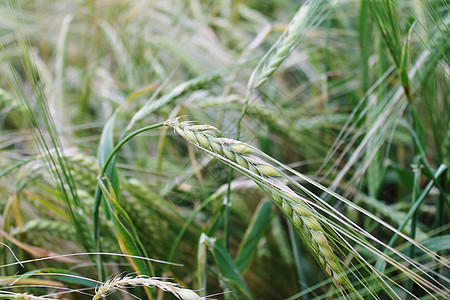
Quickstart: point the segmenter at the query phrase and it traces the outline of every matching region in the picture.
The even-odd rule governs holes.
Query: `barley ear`
[[[172,293],[177,299],[184,300],[203,300],[206,298],[198,296],[198,294],[192,290],[183,288],[176,284],[172,282],[164,281],[159,278],[144,276],[146,275],[136,276],[137,277],[126,276],[122,278],[118,277],[107,280],[96,289],[93,299],[94,300],[100,299],[106,297],[117,290],[123,289],[127,287],[132,287],[143,286],[152,288],[155,287],[165,292]]]
[[[289,55],[293,51],[295,47],[298,42],[301,35],[301,31],[305,24],[306,17],[309,10],[309,6],[310,5],[306,4],[301,7],[288,26],[284,34],[278,42],[278,46],[275,51],[270,57],[268,62],[262,67],[255,81],[255,88],[260,86],[279,68],[282,63]]]
[[[293,223],[302,235],[312,251],[317,257],[327,275],[331,278],[338,289],[343,293],[347,290],[355,290],[351,285],[338,258],[334,253],[328,240],[326,232],[321,224],[320,216],[308,202],[276,178],[284,175],[276,168],[262,159],[258,156],[259,150],[245,143],[228,138],[224,138],[218,129],[209,125],[194,125],[190,122],[182,122],[177,118],[166,122],[166,125],[171,127],[186,140],[201,149],[213,155],[224,162],[230,165],[251,178],[263,188],[272,198],[277,205],[288,217]]]

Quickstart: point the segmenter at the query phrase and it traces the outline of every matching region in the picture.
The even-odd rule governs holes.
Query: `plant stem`
[[[160,123],[144,127],[133,132],[121,140],[114,148],[106,160],[102,168],[101,175],[102,176],[103,176],[110,162],[121,147],[132,138],[139,134],[143,132],[161,127],[165,125],[165,121]]]
[[[419,191],[420,179],[420,158],[419,156],[415,158],[414,180],[412,194],[411,196],[412,204],[413,206],[417,200],[417,195]],[[417,221],[418,215],[418,211],[416,210],[413,214],[411,218],[411,223],[410,236],[413,240],[415,238],[416,232]],[[414,245],[411,245],[409,251],[409,257],[414,260],[415,250]],[[406,284],[406,286],[407,290],[412,291],[413,287],[413,282],[410,278]],[[407,293],[406,298],[407,300],[411,299],[411,295]]]

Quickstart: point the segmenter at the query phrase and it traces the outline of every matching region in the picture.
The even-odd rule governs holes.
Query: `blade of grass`
[[[132,221],[117,201],[112,184],[106,176],[98,179],[98,183],[104,196],[106,207],[109,210],[116,234],[116,237],[123,254],[126,254],[132,256],[141,256],[146,257],[148,256],[135,228]],[[150,262],[146,262],[142,260],[128,257],[129,262],[136,273],[140,275],[154,275],[154,271]],[[149,299],[153,299],[150,289],[146,288],[146,292]]]
[[[214,257],[215,263],[221,274],[230,284],[236,286],[241,290],[247,299],[253,299],[249,289],[243,279],[238,267],[228,251],[224,245],[221,241],[216,239],[207,237],[206,240],[206,244],[210,249]]]
[[[245,233],[238,250],[235,260],[238,270],[242,273],[247,269],[251,262],[257,250],[259,242],[266,232],[269,225],[270,225],[272,217],[272,203],[270,202],[264,201],[259,204]]]

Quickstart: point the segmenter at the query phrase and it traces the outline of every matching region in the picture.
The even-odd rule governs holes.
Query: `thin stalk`
[[[140,129],[133,132],[121,140],[114,148],[111,152],[111,153],[106,160],[103,167],[102,166],[101,177],[106,172],[108,165],[120,148],[127,142],[132,138],[139,134],[143,132],[161,127],[165,125],[165,121],[160,123],[144,127]]]
[[[192,223],[198,214],[207,206],[212,202],[218,198],[213,196],[205,200],[196,210],[192,212],[188,219],[185,222],[183,226],[178,233],[173,243],[166,261],[172,261],[173,258],[180,242],[184,234],[188,228]],[[170,266],[168,265],[167,265],[162,273],[166,274]]]
[[[122,146],[132,138],[139,134],[143,132],[161,127],[165,125],[165,121],[160,123],[144,127],[140,129],[133,132],[121,140],[114,148],[106,160],[102,168],[101,173],[102,177],[105,173],[109,164],[114,157],[115,155]]]
[[[442,195],[446,195],[446,193],[441,184],[439,177],[441,173],[436,172],[434,175],[433,172],[427,160],[426,159],[426,155],[425,151],[421,145],[419,138],[415,132],[411,127],[410,124],[403,124],[405,128],[409,131],[416,145],[418,151],[419,151],[421,163],[423,164],[424,170],[424,175],[431,179],[434,183],[436,187]],[[446,204],[450,206],[450,200],[447,196],[443,196],[443,201],[447,203]],[[439,168],[449,169],[448,168],[448,167],[442,164],[441,164]],[[442,169],[441,172],[443,172]]]
[[[228,251],[229,249],[229,242],[230,238],[229,229],[229,222],[231,211],[231,203],[230,199],[231,195],[231,183],[233,176],[233,168],[230,168],[229,176],[228,179],[228,183],[227,192],[224,205],[225,206],[224,211],[224,232],[225,246]]]
[[[38,158],[32,158],[22,161],[19,162],[10,167],[1,173],[0,174],[0,178],[6,175],[15,169],[22,166],[23,165],[27,163],[37,159]]]
[[[434,181],[431,181],[427,186],[411,208],[402,224],[399,226],[398,231],[400,232],[406,227],[407,223],[420,206],[424,200],[431,190],[434,184]],[[437,177],[439,176],[447,170],[446,166],[441,165],[434,175]],[[388,244],[390,247],[394,244],[398,237],[398,233],[395,233]]]
[[[436,223],[436,228],[439,228],[445,225],[445,210],[446,212],[445,205],[445,200],[449,200],[446,196],[447,188],[446,182],[447,184],[447,177],[448,169],[446,169],[443,173],[440,178],[440,182],[444,193],[441,192],[437,200],[437,204],[436,208],[437,214]],[[440,232],[440,235],[443,235],[443,232]]]
[[[231,183],[233,175],[233,171],[234,169],[230,167],[230,171],[228,179],[228,184],[227,193],[225,201],[224,225],[225,244],[227,249],[229,249],[229,222],[231,207],[230,199],[231,195]],[[253,85],[254,77],[258,68],[256,68],[249,79],[247,95],[246,96],[244,105],[237,123],[237,129],[236,140],[240,140],[241,128],[241,124],[244,117],[248,109],[249,105],[250,94],[254,91]]]
[[[225,244],[227,249],[229,249],[229,223],[231,208],[231,204],[230,200],[231,194],[231,183],[233,176],[233,171],[234,169],[230,167],[230,171],[228,179],[228,184],[227,193],[225,201],[224,220],[224,228]],[[241,128],[241,124],[244,117],[248,109],[250,96],[252,89],[249,89],[246,96],[244,105],[237,123],[237,129],[236,140],[240,139]],[[251,86],[251,82],[253,82],[253,78],[255,71],[251,76],[249,83],[249,87]]]
[[[414,180],[412,194],[411,198],[413,206],[415,204],[417,195],[419,191],[420,171],[420,157],[416,157],[415,160]],[[417,210],[416,212],[415,210],[412,216],[411,221],[410,238],[415,239],[418,214]],[[412,244],[409,250],[409,257],[414,260],[415,252],[415,248]],[[413,287],[413,281],[409,278],[406,284],[406,286],[407,290],[412,291]],[[411,298],[411,297],[408,293],[406,296],[406,300],[412,299]]]
[[[387,245],[390,247],[395,243],[399,236],[397,232],[401,232],[406,226],[408,222],[420,206],[433,187],[435,182],[434,181],[430,181],[427,186],[416,200],[403,221],[403,223],[399,226],[397,230],[392,237]],[[433,176],[438,177],[442,174],[447,170],[447,166],[441,165]],[[385,261],[378,261],[381,263],[377,264],[377,269],[381,271],[384,270],[386,264]],[[383,252],[386,254],[388,248]]]

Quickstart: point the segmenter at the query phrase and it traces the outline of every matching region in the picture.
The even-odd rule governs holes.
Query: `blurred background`
[[[448,174],[450,142],[448,1],[376,1],[202,0],[6,1],[0,3],[1,74],[0,79],[0,214],[1,241],[10,247],[19,260],[61,254],[98,251],[93,241],[95,196],[101,166],[114,145],[129,132],[176,117],[216,127],[229,138],[237,138],[256,147],[277,160],[329,188],[387,223],[378,222],[294,176],[295,180],[339,210],[366,231],[387,244],[395,234],[387,224],[445,257],[450,251],[449,225]],[[112,188],[128,229],[133,228],[132,241],[126,239],[103,206],[99,214],[101,251],[136,255],[183,264],[183,267],[152,262],[149,276],[162,276],[205,295],[225,292],[210,298],[221,299],[333,299],[340,294],[282,213],[253,181],[186,143],[168,127],[147,131],[127,142],[120,151],[115,164],[117,173]],[[6,247],[0,247],[2,298],[19,292],[70,299],[90,299],[98,283],[90,281],[137,272],[131,261],[121,257],[102,256],[103,271],[98,271],[96,257],[84,256],[7,266],[15,259]],[[393,285],[400,298],[408,298],[405,288],[420,298],[426,294],[423,288],[409,286],[406,276],[397,270],[390,270],[403,289]],[[355,245],[364,258],[358,262],[352,254],[340,257],[343,264],[376,264],[376,256],[361,245]],[[143,288],[115,294],[120,299],[146,298]],[[427,259],[405,250],[411,258],[434,267]],[[154,299],[176,299],[152,289]],[[435,272],[448,276],[448,261]],[[404,240],[391,243],[397,249],[408,247]],[[270,74],[262,72],[270,63],[275,65]],[[375,293],[374,298],[383,298],[384,292]]]

